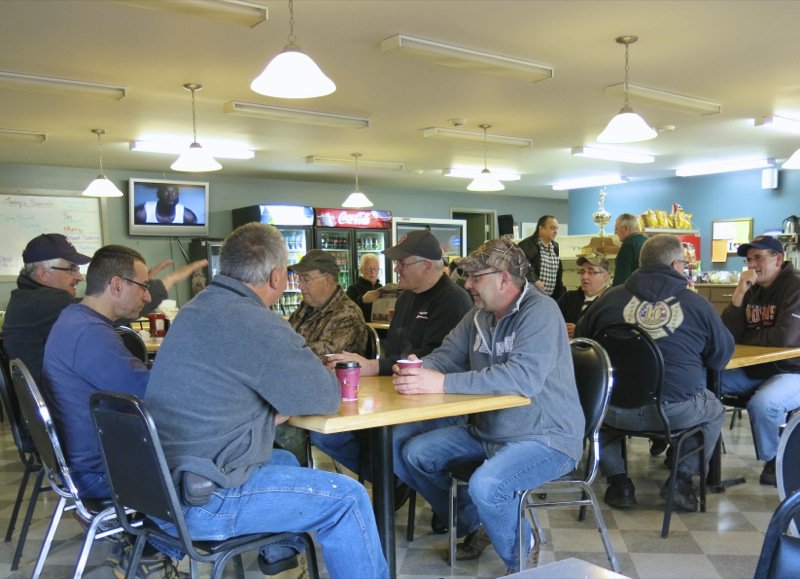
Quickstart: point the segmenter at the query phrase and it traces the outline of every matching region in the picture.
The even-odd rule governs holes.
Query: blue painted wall
[[[777,190],[761,190],[761,170],[730,173],[684,178],[677,177],[666,179],[638,182],[608,187],[605,207],[612,215],[612,222],[608,229],[613,233],[613,222],[620,213],[640,214],[648,209],[665,210],[670,214],[673,202],[681,204],[686,212],[693,215],[692,226],[701,232],[702,270],[722,269],[741,270],[744,264],[739,256],[730,256],[725,264],[711,264],[711,224],[713,220],[752,217],[754,236],[767,230],[780,229],[784,218],[790,215],[800,215],[800,171],[780,171]],[[597,210],[600,188],[588,188],[569,192],[569,234],[592,234],[599,230],[590,217]]]

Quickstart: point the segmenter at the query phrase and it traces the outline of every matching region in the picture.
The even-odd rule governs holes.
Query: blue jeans
[[[111,497],[111,493],[105,473],[98,473],[88,472],[86,473],[73,473],[73,480],[79,492],[79,496],[83,499],[107,499]]]
[[[332,579],[376,579],[388,577],[388,568],[383,554],[369,497],[361,484],[347,477],[324,471],[298,467],[296,458],[290,452],[276,449],[268,463],[252,472],[248,480],[241,486],[234,488],[220,488],[214,491],[208,504],[196,507],[184,507],[184,515],[193,540],[217,540],[254,533],[267,532],[312,532],[321,546],[326,566]],[[270,560],[280,558],[267,555]]]
[[[361,472],[361,444],[358,438],[351,432],[331,434],[323,434],[315,432],[310,432],[311,441],[313,445],[339,463],[368,480],[371,476],[371,472]],[[466,423],[467,419],[463,416],[457,416],[396,425],[392,433],[394,473],[402,482],[409,484],[408,468],[402,455],[402,448],[409,439],[420,434],[449,426]],[[368,465],[370,456],[363,462]]]
[[[771,460],[777,456],[780,426],[785,423],[787,413],[800,407],[800,374],[784,373],[774,375],[766,379],[749,377],[743,369],[735,369],[721,372],[721,390],[722,394],[743,395],[752,395],[747,405],[747,409],[753,428],[757,458],[766,461]]]
[[[474,436],[466,424],[441,429],[414,437],[406,443],[403,452],[411,478],[409,484],[427,499],[440,520],[448,520],[450,476],[444,467],[453,459],[485,460],[470,478],[468,498],[459,493],[458,516],[458,535],[473,532],[483,524],[497,553],[511,570],[520,568],[517,554],[518,536],[519,493],[556,479],[574,470],[576,462],[564,453],[534,441],[521,441],[502,444],[485,443]]]

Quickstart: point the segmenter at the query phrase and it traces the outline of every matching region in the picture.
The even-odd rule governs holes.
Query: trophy
[[[599,235],[592,237],[589,245],[583,248],[582,251],[587,252],[594,252],[606,255],[611,254],[616,254],[620,247],[615,243],[614,238],[608,235],[605,231],[605,226],[609,224],[611,220],[611,215],[605,208],[605,199],[607,195],[607,191],[604,186],[599,193],[598,209],[592,215],[593,220],[600,228]]]
[[[592,214],[593,222],[598,225],[600,229],[599,236],[600,238],[606,237],[605,226],[611,221],[611,214],[604,208],[605,199],[607,195],[607,191],[605,187],[600,190],[599,195],[598,210]]]

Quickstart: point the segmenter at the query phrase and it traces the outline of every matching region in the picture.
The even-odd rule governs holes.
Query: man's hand
[[[408,368],[400,368],[395,364],[393,367],[393,376],[392,380],[397,392],[401,394],[417,394],[444,393],[444,374],[434,370],[414,367]],[[418,359],[414,354],[407,359],[414,360]]]
[[[276,426],[284,423],[288,421],[291,417],[289,416],[285,416],[279,413],[278,412],[275,416],[275,424]]]
[[[757,275],[755,271],[756,270],[748,269],[741,272],[738,284],[731,299],[731,303],[738,308],[742,305],[746,292],[756,283]]]
[[[574,336],[575,328],[576,328],[576,324],[572,323],[566,323],[566,328],[569,340],[570,338],[571,340]]]
[[[331,369],[335,369],[336,363],[343,361],[355,361],[359,363],[361,367],[360,376],[374,376],[379,374],[379,364],[378,360],[368,359],[357,354],[346,352],[326,354],[326,366]]]
[[[162,282],[167,290],[171,289],[174,285],[187,279],[196,271],[208,265],[208,259],[202,259],[185,265],[163,277]],[[154,278],[154,270],[157,272],[173,262],[168,259],[150,270],[150,278]]]
[[[362,299],[363,303],[368,304],[372,303],[381,297],[383,293],[381,289],[372,290],[367,292],[363,294]]]

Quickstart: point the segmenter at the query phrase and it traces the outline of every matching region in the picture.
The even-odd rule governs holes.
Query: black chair
[[[12,386],[9,363],[4,353],[0,347],[0,397],[8,419],[12,436],[24,468],[17,495],[4,539],[6,543],[11,542],[17,520],[28,486],[31,474],[36,473],[33,488],[18,539],[10,570],[15,572],[18,568],[39,494],[43,490],[49,490],[49,486],[42,487],[45,474],[37,451],[20,417],[18,400]]]
[[[83,500],[79,497],[77,489],[63,454],[61,445],[49,410],[46,403],[24,364],[18,358],[10,361],[10,370],[14,387],[19,403],[21,416],[41,459],[44,471],[52,489],[59,497],[32,575],[32,579],[38,579],[42,571],[64,511],[73,511],[86,531],[86,535],[76,563],[75,578],[80,578],[85,567],[94,540],[98,540],[121,532],[122,528],[115,523],[108,525],[116,516],[114,508],[108,501]]]
[[[800,414],[795,414],[789,421],[782,433],[779,443],[776,460],[777,485],[780,499],[783,499],[800,489],[800,451]],[[794,527],[793,532],[797,536],[800,525],[800,514],[794,517]]]
[[[782,501],[774,513],[767,530],[758,563],[754,575],[754,579],[780,579],[800,577],[800,538],[788,535],[786,532],[792,520],[796,518],[800,512],[800,491],[795,491]]]
[[[229,560],[233,557],[239,575],[243,577],[241,555],[290,538],[299,537],[304,541],[310,576],[316,579],[318,572],[313,542],[307,533],[262,533],[245,535],[220,541],[193,541],[186,525],[181,504],[172,480],[153,419],[141,400],[132,396],[108,392],[92,394],[90,404],[92,416],[101,444],[103,458],[112,491],[112,499],[123,528],[137,538],[130,568],[137,569],[146,538],[155,536],[158,541],[188,554],[191,560],[192,578],[198,577],[198,562],[212,563],[213,567],[211,575],[212,579],[220,579]],[[140,526],[133,525],[128,514],[130,510],[174,524],[178,537],[166,533],[153,523],[146,521]]]
[[[577,387],[585,419],[584,442],[586,454],[581,470],[536,488],[525,491],[521,496],[519,524],[519,557],[522,565],[526,545],[523,537],[524,529],[523,517],[528,513],[531,525],[537,527],[537,535],[543,540],[545,536],[540,527],[538,520],[534,515],[536,510],[542,508],[580,506],[579,520],[583,520],[587,506],[592,508],[611,568],[614,572],[619,572],[619,564],[610,541],[599,503],[592,487],[598,471],[600,450],[599,443],[599,433],[611,394],[613,385],[611,363],[605,350],[594,340],[583,338],[575,338],[570,343]],[[568,496],[560,500],[552,497],[565,494],[572,495],[579,492],[581,497]]]
[[[679,463],[696,454],[700,454],[700,511],[706,512],[706,463],[704,459],[704,438],[701,426],[678,430],[671,427],[661,401],[664,378],[664,360],[657,345],[644,330],[631,324],[620,323],[610,325],[598,331],[594,337],[606,350],[612,362],[614,373],[614,387],[609,405],[626,409],[656,406],[662,427],[643,432],[613,428],[624,435],[666,440],[674,450],[661,535],[663,539],[668,536]],[[683,446],[692,437],[696,437],[698,444],[695,449],[687,450]],[[625,440],[623,436],[622,441],[624,457]]]
[[[115,329],[122,339],[125,346],[133,356],[139,359],[147,365],[149,361],[147,350],[144,342],[139,334],[129,327],[125,326],[119,326]]]

